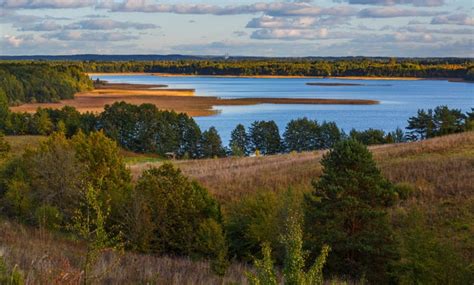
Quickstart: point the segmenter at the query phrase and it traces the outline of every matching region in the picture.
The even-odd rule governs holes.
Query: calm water
[[[263,104],[252,106],[214,106],[220,111],[219,115],[194,118],[203,130],[213,126],[217,128],[225,145],[229,140],[231,131],[237,124],[241,123],[247,127],[255,120],[273,120],[277,122],[282,133],[286,125],[291,119],[306,117],[320,121],[335,121],[339,127],[347,131],[353,128],[360,130],[371,128],[382,129],[386,131],[391,131],[398,127],[404,128],[407,124],[407,119],[415,114],[418,109],[434,108],[439,105],[446,105],[452,108],[457,108],[467,111],[474,106],[474,84],[431,80],[406,81],[378,80],[351,80],[294,78],[288,79],[196,77],[163,77],[143,75],[133,76],[99,76],[100,79],[118,83],[167,84],[171,88],[195,88],[197,96],[218,96],[224,98],[266,97],[313,98],[371,99],[381,101],[380,105],[289,105]],[[307,86],[306,82],[332,82],[365,84],[362,86]]]

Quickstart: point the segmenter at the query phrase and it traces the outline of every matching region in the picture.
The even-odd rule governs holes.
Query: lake
[[[286,125],[290,120],[303,117],[324,121],[334,121],[341,128],[348,132],[353,128],[360,130],[371,128],[393,131],[398,127],[405,128],[409,117],[416,115],[417,109],[424,109],[433,108],[440,105],[446,105],[451,108],[458,108],[465,112],[474,106],[474,85],[470,83],[459,83],[437,80],[352,80],[301,78],[250,78],[182,76],[122,75],[103,75],[91,77],[116,83],[167,84],[171,88],[195,88],[197,96],[216,96],[224,98],[268,97],[291,98],[313,98],[364,99],[379,100],[381,104],[375,105],[291,105],[263,104],[251,106],[214,106],[220,113],[214,116],[194,117],[203,130],[215,125],[219,132],[225,145],[229,142],[231,132],[239,122],[247,127],[256,120],[274,120],[278,125],[282,134]],[[305,83],[346,83],[363,84],[360,86],[310,86]]]

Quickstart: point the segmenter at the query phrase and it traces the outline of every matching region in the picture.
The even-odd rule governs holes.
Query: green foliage
[[[245,128],[242,124],[238,124],[231,134],[230,147],[231,147],[232,155],[237,156],[241,156],[248,155],[250,151],[249,148],[249,138],[246,132]]]
[[[397,234],[401,258],[394,263],[394,274],[399,284],[471,284],[474,280],[474,270],[467,260],[457,252],[449,242],[444,242],[436,238],[433,230],[426,226],[426,217],[418,210],[415,208],[402,216]]]
[[[286,127],[286,129],[283,135],[285,144],[287,151],[299,151],[297,152],[315,150],[321,148],[320,141],[321,143],[321,134],[318,123],[316,121],[312,121],[306,118],[291,120]]]
[[[10,144],[6,141],[4,136],[3,133],[0,132],[0,160],[6,157],[9,152],[10,152],[11,148]]]
[[[407,128],[409,131],[407,138],[411,140],[419,140],[450,134],[462,132],[470,129],[470,113],[464,114],[458,109],[450,109],[446,106],[438,106],[433,110],[428,108],[428,111],[423,110],[418,110],[417,115],[409,118]]]
[[[197,234],[196,249],[199,256],[207,257],[211,259],[211,268],[213,272],[219,275],[224,275],[229,265],[228,254],[228,246],[221,224],[214,219],[210,218],[200,223],[199,228]]]
[[[105,106],[105,110],[100,116],[98,125],[104,130],[105,134],[113,139],[126,149],[137,152],[152,152],[164,155],[170,152],[175,154],[179,157],[188,156],[192,158],[199,157],[199,141],[201,137],[201,131],[193,119],[184,114],[178,114],[174,112],[165,111],[161,111],[151,104],[143,104],[139,106],[128,104],[124,102],[117,102],[110,106]]]
[[[274,121],[255,121],[251,126],[249,130],[249,135],[251,147],[251,151],[255,151],[257,150],[262,154],[266,155],[279,153],[281,150],[281,140],[278,127]]]
[[[88,284],[90,280],[94,278],[90,273],[92,267],[99,257],[101,250],[108,248],[119,249],[121,248],[120,239],[120,234],[116,235],[106,229],[106,222],[109,218],[111,212],[111,208],[101,198],[100,190],[96,189],[93,186],[89,185],[82,189],[81,188],[80,199],[81,203],[79,208],[76,211],[69,229],[74,231],[82,240],[84,240],[87,246],[85,255],[85,259],[83,267],[84,273],[84,283]]]
[[[303,233],[299,220],[294,216],[290,216],[287,222],[287,232],[282,237],[282,241],[285,247],[285,256],[283,273],[284,277],[284,283],[290,285],[322,285],[324,281],[322,271],[325,264],[330,249],[327,245],[323,245],[320,255],[317,258],[314,264],[305,273],[305,254],[303,251]]]
[[[324,245],[320,254],[312,266],[310,266],[308,271],[305,271],[306,255],[303,251],[303,233],[299,222],[297,216],[289,216],[286,223],[287,226],[286,231],[281,240],[285,249],[285,255],[283,273],[283,284],[294,285],[320,285],[324,284],[323,274],[323,270],[330,248]],[[256,274],[247,273],[247,277],[250,284],[263,284],[274,285],[279,284],[276,277],[276,270],[273,265],[273,261],[271,255],[271,246],[265,242],[262,246],[263,259],[254,261]]]
[[[62,214],[61,213],[58,208],[52,206],[46,205],[44,205],[37,208],[35,214],[35,218],[39,225],[44,228],[51,230],[58,230],[62,224],[63,220]]]
[[[24,155],[9,162],[1,174],[2,178],[0,194],[4,193],[3,205],[6,209],[5,214],[18,217],[23,220],[35,224],[45,223],[57,227],[69,224],[79,205],[81,189],[89,185],[100,192],[101,202],[113,208],[111,219],[120,220],[121,209],[130,192],[130,173],[119,154],[119,149],[114,142],[107,138],[101,133],[93,133],[88,136],[81,133],[70,140],[60,133],[54,133],[36,149],[28,150]]]
[[[7,120],[9,116],[10,113],[9,109],[8,98],[4,90],[0,88],[0,130],[4,129],[6,124],[7,124]]]
[[[229,241],[230,255],[245,261],[250,261],[255,256],[259,254],[261,245],[267,242],[274,250],[274,256],[279,264],[284,259],[284,251],[279,237],[281,232],[286,230],[285,221],[291,213],[299,213],[301,207],[302,197],[301,193],[290,189],[284,193],[266,192],[259,192],[245,197],[238,201],[231,204],[226,208],[225,222],[227,236]]]
[[[314,191],[306,197],[306,227],[309,235],[307,243],[313,254],[319,250],[323,244],[329,244],[333,252],[328,261],[328,270],[335,275],[359,279],[364,275],[370,282],[387,282],[389,268],[387,264],[396,258],[391,228],[387,216],[387,207],[393,204],[397,196],[393,186],[387,180],[383,178],[376,166],[371,154],[366,147],[355,141],[347,140],[339,143],[327,154],[322,158],[323,173],[319,181],[314,183]]]
[[[249,284],[254,285],[278,285],[276,274],[274,267],[273,262],[271,255],[271,248],[268,243],[264,243],[262,246],[263,259],[261,260],[255,259],[254,264],[256,274],[254,274],[247,272],[247,277]]]
[[[79,67],[71,65],[57,65],[46,63],[35,63],[29,62],[25,63],[15,62],[17,63],[8,62],[0,64],[0,89],[4,90],[7,96],[10,105],[15,105],[28,102],[56,102],[62,99],[69,99],[73,98],[76,92],[88,90],[92,89],[92,82],[89,78]]]
[[[466,58],[437,58],[415,59],[411,58],[397,59],[396,63],[389,58],[314,58],[294,59],[280,58],[248,59],[236,58],[224,61],[216,59],[182,60],[172,61],[168,60],[118,61],[93,61],[81,63],[88,72],[142,72],[202,75],[285,75],[306,76],[355,76],[404,77],[419,77],[426,78],[441,77],[472,78],[472,59]]]
[[[153,168],[144,172],[138,181],[132,196],[135,201],[131,201],[127,221],[128,228],[127,235],[131,246],[140,250],[163,254],[191,255],[192,256],[214,258],[222,258],[226,252],[223,234],[220,223],[220,209],[216,201],[208,194],[207,190],[195,182],[189,181],[181,172],[170,164],[165,164],[159,168]],[[210,252],[205,249],[213,248]],[[141,237],[135,240],[136,235]]]
[[[203,132],[201,137],[200,144],[200,156],[204,158],[223,157],[226,155],[224,148],[223,148],[221,139],[215,127],[210,127],[209,130]]]
[[[384,131],[382,130],[378,130],[370,128],[370,129],[363,131],[359,132],[354,129],[352,129],[349,135],[351,139],[358,141],[366,145],[383,144],[389,142],[393,142],[393,139],[389,138],[387,138]]]
[[[7,266],[2,256],[0,256],[0,284],[5,285],[21,285],[25,284],[24,276],[22,271],[19,269],[17,265],[14,266],[12,270],[8,270]]]

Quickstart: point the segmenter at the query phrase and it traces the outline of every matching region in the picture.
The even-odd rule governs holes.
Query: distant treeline
[[[0,89],[5,92],[10,105],[16,105],[24,103],[45,102],[56,102],[62,99],[69,99],[73,98],[76,92],[92,89],[92,82],[79,66],[69,65],[61,65],[46,63],[7,62],[5,63],[0,63]]]
[[[473,78],[473,61],[469,59],[386,59],[354,58],[336,60],[318,59],[265,59],[251,60],[245,59],[224,61],[220,60],[191,60],[169,61],[140,61],[82,62],[84,69],[89,72],[140,72],[203,75],[237,75],[246,76],[269,75],[292,76],[360,76],[383,77],[409,77],[432,78]]]

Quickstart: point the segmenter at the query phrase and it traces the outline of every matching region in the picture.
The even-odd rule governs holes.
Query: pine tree
[[[210,127],[209,130],[203,132],[201,138],[200,145],[200,149],[201,157],[207,158],[220,157],[225,157],[225,151],[222,145],[221,139],[215,127]]]
[[[249,153],[249,139],[244,126],[242,124],[238,124],[231,134],[230,146],[232,151],[233,156],[241,156],[248,155]]]
[[[308,246],[312,249],[314,255],[323,244],[329,244],[333,252],[328,261],[328,267],[331,273],[341,276],[347,275],[352,278],[361,278],[364,274],[371,281],[386,282],[387,272],[387,265],[394,256],[392,234],[387,217],[387,208],[395,201],[396,193],[393,186],[383,177],[377,168],[371,154],[365,146],[358,142],[351,140],[347,140],[339,143],[322,159],[323,173],[319,181],[314,183],[314,191],[306,197],[306,228],[309,232]]]

